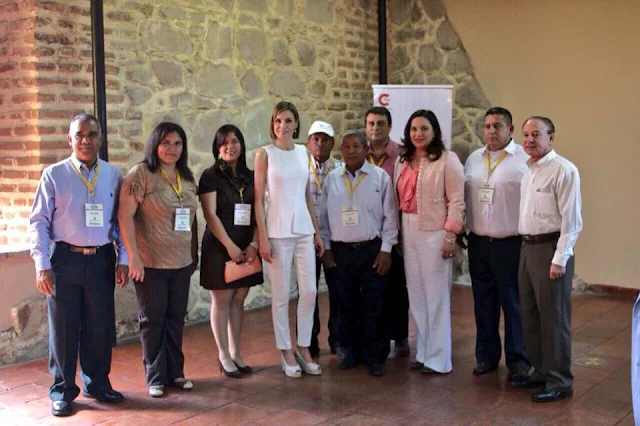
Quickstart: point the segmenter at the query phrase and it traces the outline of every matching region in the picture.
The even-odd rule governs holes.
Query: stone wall
[[[389,84],[440,84],[453,85],[452,148],[460,157],[463,164],[470,152],[482,145],[482,128],[485,110],[492,106],[484,93],[475,75],[472,64],[452,24],[448,19],[445,8],[439,0],[395,0],[388,3]]]
[[[104,8],[109,160],[125,171],[142,158],[145,137],[160,120],[173,120],[184,126],[190,141],[190,165],[197,177],[212,164],[211,144],[216,128],[228,122],[238,125],[244,133],[251,159],[256,148],[269,141],[268,126],[272,107],[282,99],[293,101],[301,112],[302,136],[316,117],[332,122],[337,132],[363,125],[362,113],[371,105],[371,84],[377,82],[377,13],[375,0],[163,0],[106,0]],[[65,138],[69,119],[78,111],[93,111],[90,20],[89,7],[85,0],[34,0],[30,1],[0,0],[0,38],[17,42],[9,48],[0,43],[0,55],[11,65],[0,65],[0,198],[3,208],[0,220],[0,250],[14,251],[28,245],[28,215],[41,169],[70,154]],[[35,293],[33,299],[14,303],[13,328],[0,333],[0,364],[42,355],[46,317],[42,315],[42,297]],[[137,333],[135,296],[131,285],[116,291],[117,327],[119,337]],[[192,280],[187,322],[199,321],[209,317],[209,293],[201,289],[197,272]],[[269,284],[251,289],[246,307],[262,306],[270,302]],[[205,223],[200,213],[200,236]],[[29,18],[19,27],[17,23],[23,16]]]

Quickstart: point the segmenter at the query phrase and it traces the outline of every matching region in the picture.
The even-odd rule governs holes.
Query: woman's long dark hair
[[[407,121],[404,131],[404,136],[403,141],[405,150],[401,155],[400,162],[411,161],[416,151],[416,147],[412,142],[410,136],[411,124],[414,118],[418,117],[422,117],[428,120],[432,127],[434,135],[433,139],[426,148],[427,157],[430,161],[434,161],[438,160],[446,149],[442,140],[442,134],[440,126],[436,116],[432,111],[422,109],[414,112]]]
[[[214,137],[212,145],[212,152],[215,159],[214,170],[218,173],[228,178],[237,186],[246,186],[251,181],[251,173],[246,163],[246,147],[243,135],[239,128],[232,124],[225,124],[218,129]],[[222,159],[218,157],[220,148],[223,144],[226,137],[229,133],[233,133],[237,138],[241,147],[241,151],[237,161],[235,175],[232,168]]]
[[[144,162],[151,172],[155,172],[160,167],[157,151],[159,145],[167,134],[173,132],[177,133],[182,141],[182,153],[176,164],[176,167],[181,177],[191,182],[195,183],[194,176],[188,165],[188,150],[187,137],[183,128],[178,124],[171,122],[161,122],[153,129],[146,142],[145,147],[145,157]]]

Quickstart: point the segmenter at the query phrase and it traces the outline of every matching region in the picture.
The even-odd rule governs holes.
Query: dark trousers
[[[392,263],[388,275],[388,284],[384,296],[384,304],[383,308],[388,338],[395,341],[404,340],[408,338],[409,318],[409,302],[403,257],[397,251],[394,246],[392,253]]]
[[[560,391],[572,389],[573,377],[570,371],[571,359],[571,297],[574,260],[573,256],[567,262],[565,275],[555,280],[550,279],[549,274],[552,259],[556,249],[556,243],[522,244],[519,272],[519,287],[523,330],[529,359],[536,370],[536,380],[545,380],[547,388]]]
[[[499,333],[500,307],[504,315],[506,365],[510,368],[518,367],[527,370],[531,368],[526,353],[521,321],[518,285],[518,272],[521,241],[520,236],[502,239],[487,239],[470,232],[468,244],[469,268],[474,298],[474,308],[477,332],[475,353],[477,362],[495,365],[499,363],[502,351],[501,341]]]
[[[329,333],[328,340],[329,345],[334,351],[339,345],[339,310],[337,298],[337,290],[336,286],[337,274],[337,267],[327,268],[323,266],[321,260],[317,257],[316,264],[316,287],[318,289],[321,272],[321,267],[323,268],[326,282],[329,294],[329,312],[328,329]],[[316,302],[314,314],[314,320],[310,348],[311,353],[319,351],[319,345],[318,338],[321,328],[319,315],[318,296],[316,296]]]
[[[354,247],[336,242],[332,242],[331,246],[337,267],[337,283],[340,314],[340,344],[345,349],[347,358],[361,361],[368,365],[380,364],[384,362],[389,352],[389,341],[386,336],[384,320],[381,314],[383,307],[383,297],[388,277],[379,275],[373,265],[381,245],[380,240],[374,240],[369,243]]]
[[[56,245],[51,261],[54,280],[52,294],[47,297],[49,332],[49,370],[55,379],[49,390],[50,399],[71,402],[79,395],[79,388],[75,385],[76,365],[79,357],[84,392],[94,394],[112,390],[108,377],[110,370],[112,345],[115,336],[114,307],[115,272],[116,255],[113,245],[109,244],[102,247],[93,255],[71,252],[68,244],[59,241]]]
[[[140,334],[143,351],[143,363],[148,386],[169,384],[173,383],[174,379],[184,377],[184,355],[182,351],[182,343],[185,314],[186,316],[192,266],[177,269],[161,269],[145,268],[144,282],[135,282],[135,288],[138,301]]]

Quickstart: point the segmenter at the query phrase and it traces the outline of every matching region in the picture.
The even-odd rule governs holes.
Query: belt
[[[342,247],[354,250],[362,249],[367,248],[373,245],[382,243],[380,238],[375,238],[375,239],[359,242],[352,243],[336,241],[331,241],[331,246],[335,246]]]
[[[487,236],[481,236],[474,233],[470,233],[473,237],[487,242],[496,242],[505,241],[516,240],[520,241],[522,237],[519,235],[512,236],[500,238],[491,237]]]
[[[104,245],[100,246],[77,246],[61,241],[55,244],[60,244],[67,247],[70,252],[74,252],[81,253],[84,255],[95,255],[99,249],[107,246],[112,245],[112,243],[108,243]]]
[[[525,244],[538,244],[550,242],[555,242],[559,239],[560,235],[560,231],[550,233],[534,235],[522,235],[522,239]]]

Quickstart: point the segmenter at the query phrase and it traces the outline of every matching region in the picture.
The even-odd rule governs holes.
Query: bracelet
[[[259,249],[259,245],[258,242],[254,241],[253,241],[249,243],[249,246],[256,248],[254,249]]]
[[[451,237],[449,238],[445,237],[444,240],[445,241],[449,243],[454,244],[456,241],[456,237]]]

